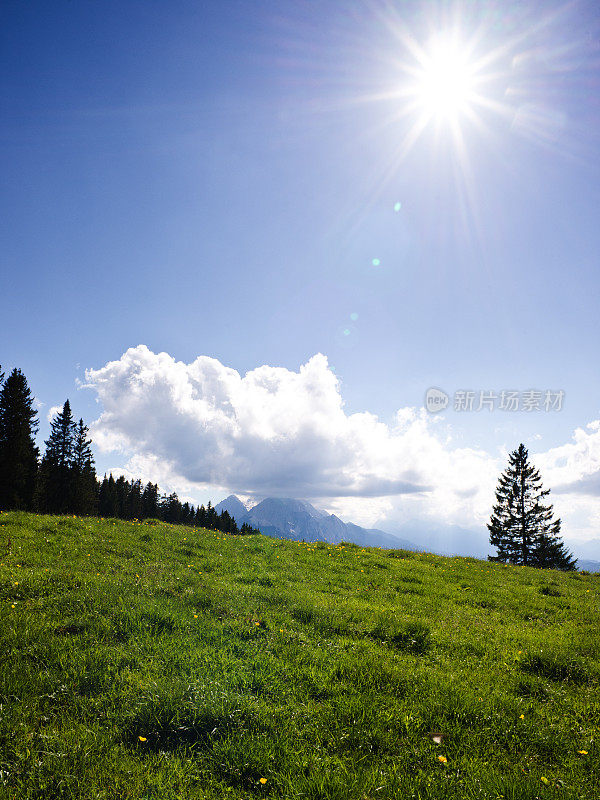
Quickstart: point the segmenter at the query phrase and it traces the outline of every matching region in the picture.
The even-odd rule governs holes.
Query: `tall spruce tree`
[[[177,494],[173,492],[166,499],[163,505],[163,518],[166,522],[173,523],[177,523],[181,522],[182,507]]]
[[[98,502],[98,486],[95,469],[94,460],[91,449],[91,441],[88,437],[89,430],[80,418],[76,431],[73,452],[73,511],[82,515],[92,515],[97,512]]]
[[[64,404],[62,411],[52,419],[50,436],[46,443],[46,448],[40,467],[39,504],[40,510],[57,514],[66,513],[73,510],[74,501],[75,467],[75,444],[77,436],[77,427],[73,420],[68,398]]]
[[[114,518],[118,516],[118,503],[116,483],[111,472],[109,479],[105,475],[100,487],[99,494],[99,513],[101,517]]]
[[[159,502],[159,490],[158,485],[148,482],[142,494],[142,513],[144,518],[158,518],[160,513]]]
[[[33,507],[39,451],[34,442],[34,436],[38,429],[37,422],[37,412],[33,407],[33,398],[25,377],[21,371],[15,368],[4,383],[2,374],[0,380],[1,387],[0,394],[0,509],[17,509],[28,510]]]
[[[132,519],[139,520],[143,518],[143,509],[142,492],[141,479],[132,480],[130,487],[129,494],[127,498],[126,514],[125,515],[127,519]]]
[[[116,498],[116,516],[119,518],[126,518],[127,506],[127,500],[130,490],[130,485],[123,474],[117,478],[115,482]]]
[[[497,554],[488,558],[492,560],[532,566],[571,570],[576,568],[576,561],[566,549],[560,538],[561,520],[553,518],[553,507],[544,503],[551,490],[542,490],[542,481],[538,470],[529,463],[527,449],[521,443],[519,447],[509,455],[509,465],[500,477],[496,493],[496,502],[488,526],[491,545],[497,548]]]

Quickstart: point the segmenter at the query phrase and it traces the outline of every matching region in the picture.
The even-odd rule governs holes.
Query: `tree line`
[[[149,482],[143,487],[141,480],[127,480],[123,475],[114,480],[113,474],[98,481],[88,428],[80,418],[77,423],[73,418],[70,403],[66,400],[61,411],[51,420],[51,429],[42,458],[34,438],[39,428],[33,396],[23,373],[15,368],[7,378],[0,368],[0,510],[22,510],[53,514],[71,514],[141,520],[151,518],[167,522],[213,529],[232,534],[251,534],[259,532],[245,523],[239,528],[234,518],[225,510],[218,514],[211,503],[195,507],[187,502],[181,503],[176,493],[162,495],[157,484]]]
[[[157,485],[150,482],[143,486],[141,481],[105,475],[101,483],[97,479],[88,428],[81,419],[77,422],[73,419],[69,401],[65,402],[61,412],[51,421],[51,430],[42,458],[33,438],[38,431],[37,411],[26,378],[16,367],[5,381],[0,368],[0,510],[18,509],[56,514],[96,515],[140,520],[149,518],[235,533],[249,534],[259,532],[244,523],[240,529],[226,510],[218,514],[210,503],[196,507],[179,501],[177,494],[162,495]],[[546,568],[576,569],[576,560],[566,548],[560,536],[561,519],[554,519],[552,506],[545,501],[550,490],[543,490],[540,474],[529,462],[527,448],[522,444],[509,457],[508,467],[500,477],[496,493],[496,500],[488,526],[491,544],[497,551],[489,560]]]

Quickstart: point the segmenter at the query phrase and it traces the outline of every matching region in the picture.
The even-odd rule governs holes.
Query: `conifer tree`
[[[116,497],[116,511],[115,516],[122,519],[126,518],[127,506],[127,501],[130,490],[129,482],[124,478],[126,477],[122,475],[117,478],[115,483]]]
[[[127,498],[126,515],[126,519],[132,519],[139,520],[143,518],[143,507],[142,498],[141,479],[136,480],[131,482],[129,493]]]
[[[91,449],[91,442],[88,438],[89,429],[80,418],[76,431],[74,446],[73,473],[73,511],[78,514],[85,515],[91,515],[96,514],[98,498],[98,487],[93,457]]]
[[[102,517],[109,516],[106,512],[108,504],[108,479],[105,473],[103,480],[100,485],[98,495],[98,514]]]
[[[236,534],[239,532],[235,519],[231,517],[227,510],[223,510],[220,515],[218,519],[218,529],[226,533]]]
[[[180,502],[176,493],[171,493],[166,499],[163,508],[164,508],[163,517],[166,522],[173,523],[177,523],[181,521],[181,515],[182,507]]]
[[[209,500],[206,508],[205,521],[205,527],[209,529],[214,530],[218,529],[218,516],[215,510],[210,501]]]
[[[148,482],[145,487],[142,496],[142,510],[143,518],[159,518],[160,511],[159,506],[159,492],[158,485]]]
[[[259,534],[261,532],[257,529],[254,529],[252,526],[247,523],[243,523],[239,532],[243,535]]]
[[[40,510],[56,514],[66,513],[72,511],[74,502],[75,446],[77,427],[73,420],[68,398],[64,404],[62,411],[52,420],[50,437],[46,442],[46,449],[40,467],[40,482],[38,494]]]
[[[496,501],[488,527],[490,534],[490,542],[497,550],[497,554],[488,559],[509,563],[566,570],[576,569],[576,561],[566,549],[560,538],[561,519],[553,520],[553,506],[544,504],[544,500],[551,491],[542,489],[542,482],[539,472],[528,462],[528,451],[521,443],[519,447],[509,455],[509,465],[500,478],[496,492]]]
[[[203,504],[198,506],[196,511],[195,520],[195,525],[199,527],[206,528],[206,510]]]
[[[0,379],[0,509],[18,509],[29,510],[33,507],[39,452],[33,438],[38,429],[37,424],[37,413],[33,407],[33,398],[25,377],[21,371],[15,368],[4,383],[2,373]]]
[[[117,499],[116,483],[111,472],[109,479],[105,475],[100,488],[99,497],[99,513],[101,517],[110,518],[114,518],[118,516],[117,511],[118,504]]]
[[[189,525],[193,524],[193,520],[195,515],[193,508],[187,500],[182,506],[181,511],[181,520],[182,524]]]

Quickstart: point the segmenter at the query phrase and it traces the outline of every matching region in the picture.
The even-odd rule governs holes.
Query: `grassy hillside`
[[[600,798],[600,578],[494,565],[469,559],[363,549],[356,546],[309,545],[261,537],[234,537],[168,525],[6,513],[0,516],[0,798],[248,798],[269,797],[374,800],[378,798],[588,798]]]

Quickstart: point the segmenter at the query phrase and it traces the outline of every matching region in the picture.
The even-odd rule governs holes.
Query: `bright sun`
[[[474,69],[464,49],[455,43],[437,39],[431,43],[427,50],[421,53],[418,68],[414,71],[415,82],[412,88],[415,104],[430,118],[444,119],[452,121],[469,110],[475,98],[475,78]]]

